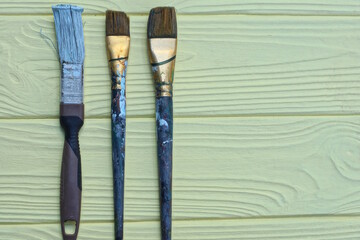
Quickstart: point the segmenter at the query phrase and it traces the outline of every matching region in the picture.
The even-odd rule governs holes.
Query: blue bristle
[[[77,6],[60,4],[52,7],[55,23],[55,27],[57,40],[60,63],[75,63],[82,64],[84,61],[85,50],[84,49],[84,40],[82,20],[81,15],[83,11],[83,8]]]

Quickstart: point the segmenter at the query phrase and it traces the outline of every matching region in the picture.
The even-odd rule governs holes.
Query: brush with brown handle
[[[162,240],[171,240],[171,232],[172,192],[172,159],[173,137],[173,102],[172,98],[173,94],[172,87],[174,75],[175,62],[177,46],[177,26],[175,9],[170,7],[159,7],[153,8],[150,12],[148,23],[148,31],[147,29],[150,62],[152,67],[153,77],[155,82],[156,102],[156,116],[157,138],[157,149],[159,176],[160,198],[160,208],[161,232]]]
[[[52,7],[54,16],[58,50],[61,67],[61,92],[60,115],[60,122],[65,132],[65,138],[62,161],[61,174],[60,199],[60,213],[62,234],[64,240],[76,240],[78,234],[80,221],[81,197],[82,186],[81,177],[81,167],[80,150],[78,136],[79,131],[83,124],[84,116],[83,93],[83,67],[85,51],[84,50],[84,41],[82,20],[81,16],[83,9],[79,7],[71,5],[57,5]],[[74,232],[68,233],[65,227],[66,224],[74,224]]]

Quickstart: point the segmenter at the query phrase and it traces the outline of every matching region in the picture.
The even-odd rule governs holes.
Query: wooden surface
[[[359,62],[360,44],[358,44],[360,33],[358,18],[346,17],[242,16],[233,15],[229,16],[194,16],[178,15],[179,39],[174,89],[174,115],[180,117],[209,116],[269,115],[295,115],[354,114],[360,112],[360,84],[358,80],[360,66]],[[5,16],[0,23],[1,42],[0,51],[6,57],[0,58],[0,66],[7,81],[0,81],[0,118],[44,117],[56,117],[58,113],[59,91],[59,76],[60,72],[56,54],[51,42],[55,42],[52,16]],[[84,16],[85,43],[86,50],[84,91],[87,117],[105,117],[109,116],[110,86],[104,39],[105,16]],[[146,37],[146,16],[131,16],[131,45],[129,61],[127,88],[127,117],[153,117],[155,109],[154,92],[148,61]]]
[[[160,239],[155,132],[155,102],[146,44],[146,28],[147,14],[152,6],[171,5],[177,7],[179,38],[174,89],[174,160],[173,199],[174,239],[360,239],[360,43],[360,2],[356,0],[315,0],[293,1],[289,0],[241,1],[232,0],[218,1],[160,1],[91,1],[77,0],[72,2],[85,7],[84,24],[86,53],[85,68],[85,88],[86,120],[80,135],[83,164],[83,196],[82,219],[79,239],[112,239],[113,234],[110,120],[110,81],[105,52],[105,9],[129,11],[131,23],[131,46],[127,81],[128,117],[126,154],[125,230],[126,239]],[[59,181],[63,135],[58,122],[59,102],[59,65],[57,59],[53,21],[50,6],[58,1],[0,1],[0,169],[0,239],[61,239],[59,220]]]

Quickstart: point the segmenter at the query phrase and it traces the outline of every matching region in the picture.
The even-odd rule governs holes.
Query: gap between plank
[[[253,115],[249,114],[239,115],[234,114],[234,115],[230,114],[210,115],[190,116],[192,115],[186,116],[188,115],[180,116],[174,116],[174,119],[202,119],[206,118],[206,119],[210,118],[214,119],[225,118],[283,118],[281,117],[288,118],[292,118],[290,117],[296,118],[301,117],[306,118],[329,117],[360,117],[360,113],[356,113],[352,114],[281,114],[277,115],[265,114],[257,114]],[[42,116],[40,117],[20,117],[0,118],[0,121],[19,120],[58,120],[60,116]],[[155,112],[154,115],[142,115],[127,117],[126,119],[155,119]],[[110,119],[110,117],[100,116],[96,116],[86,117],[85,113],[85,120],[92,120],[90,119],[101,120]]]
[[[320,14],[322,13],[314,14],[305,14],[275,13],[261,13],[263,14],[257,13],[251,13],[241,12],[235,13],[215,12],[213,13],[177,13],[177,16],[273,16],[296,17],[360,17],[360,13],[356,14]],[[0,13],[0,17],[4,16],[5,17],[12,17],[35,16],[46,16],[51,17],[54,15],[51,13],[38,13],[34,14],[30,13],[22,13],[8,14]],[[83,13],[82,16],[105,17],[105,12],[103,13]],[[148,16],[148,13],[135,13],[127,12],[127,15],[131,17],[132,16]]]
[[[338,220],[347,219],[345,220],[353,219],[360,220],[360,214],[351,214],[345,215],[347,214],[335,215],[320,215],[322,214],[316,215],[298,215],[276,216],[269,216],[247,217],[223,218],[202,218],[180,219],[172,219],[173,223],[176,222],[195,222],[218,221],[257,221],[264,220],[295,219],[304,219],[302,220],[311,219],[318,219],[325,220],[323,219],[332,220]],[[57,221],[50,221],[48,222],[12,222],[14,223],[8,222],[0,222],[0,226],[29,225],[33,225],[56,224],[61,223]],[[152,220],[125,220],[124,223],[156,223],[161,221],[157,220],[150,219]],[[81,221],[81,224],[102,224],[113,223],[113,220],[106,220],[102,221]]]

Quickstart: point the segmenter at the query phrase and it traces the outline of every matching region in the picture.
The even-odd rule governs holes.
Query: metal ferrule
[[[77,64],[64,63],[62,64],[61,77],[61,103],[68,104],[79,104],[83,103],[83,64]]]
[[[130,36],[107,36],[106,39],[107,53],[110,69],[111,67],[112,79],[112,89],[117,89],[119,90],[125,87],[121,82],[125,83],[126,70],[130,44]]]
[[[163,96],[168,97],[172,97],[174,72],[176,54],[177,44],[177,39],[173,38],[154,38],[148,40],[149,48],[150,61],[152,68],[154,81],[155,81],[156,96],[159,97]]]

